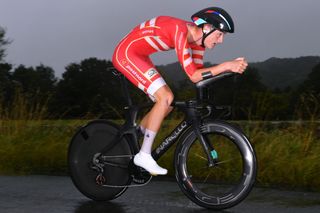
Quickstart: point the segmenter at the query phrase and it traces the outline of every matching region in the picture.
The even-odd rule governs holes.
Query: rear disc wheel
[[[70,175],[73,182],[80,192],[89,198],[98,201],[103,201],[115,199],[123,193],[124,193],[131,181],[128,166],[132,157],[131,150],[125,137],[123,137],[119,140],[115,141],[114,139],[118,137],[119,130],[118,126],[105,120],[96,120],[89,123],[85,126],[79,129],[72,139],[68,151],[68,163]],[[105,153],[101,156],[100,151],[106,147],[109,147]],[[109,187],[111,186],[121,186],[119,187]]]

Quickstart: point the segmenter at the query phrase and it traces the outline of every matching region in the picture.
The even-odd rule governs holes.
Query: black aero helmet
[[[208,7],[210,8],[203,9],[196,13],[191,16],[192,21],[198,26],[200,27],[204,25],[205,24],[209,24],[213,25],[214,28],[219,30],[223,32],[233,33],[234,31],[234,25],[233,21],[231,17],[224,9],[217,7]]]

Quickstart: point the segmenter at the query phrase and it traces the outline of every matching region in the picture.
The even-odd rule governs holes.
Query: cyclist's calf
[[[146,125],[144,127],[157,133],[159,129],[163,120],[172,109],[171,104],[173,102],[174,96],[169,87],[166,85],[157,90],[157,91],[154,95],[156,102],[155,104],[150,111],[141,122],[142,125]]]

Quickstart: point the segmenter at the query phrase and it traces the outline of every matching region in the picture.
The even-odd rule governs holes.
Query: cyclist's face
[[[212,49],[213,48],[218,44],[224,43],[223,42],[225,33],[222,32],[218,30],[216,30],[208,36],[205,40],[205,44],[206,48]]]

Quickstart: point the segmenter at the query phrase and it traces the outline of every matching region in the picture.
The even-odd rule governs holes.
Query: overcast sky
[[[224,43],[213,50],[207,50],[205,60],[214,63],[220,63],[224,61],[242,56],[246,57],[249,62],[263,61],[271,57],[296,57],[310,55],[320,55],[320,11],[320,0],[314,0],[190,0],[74,0],[0,0],[0,26],[5,28],[7,32],[7,37],[14,41],[8,46],[6,61],[16,66],[22,64],[29,66],[36,66],[41,63],[51,67],[55,70],[58,77],[65,71],[64,67],[73,62],[77,63],[86,58],[91,57],[110,60],[115,46],[120,39],[137,24],[159,15],[169,15],[190,21],[190,16],[195,12],[206,7],[213,6],[222,7],[232,15],[235,23],[235,33],[226,36]],[[152,56],[155,64],[165,64],[177,61],[174,51],[170,53],[158,53]]]

